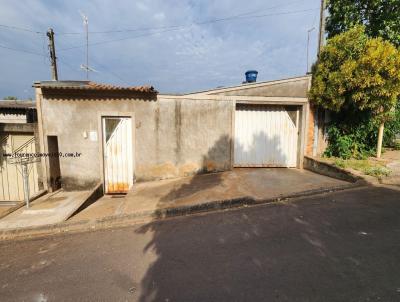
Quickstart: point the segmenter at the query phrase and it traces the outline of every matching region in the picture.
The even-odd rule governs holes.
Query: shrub
[[[375,149],[375,145],[379,144],[376,156],[380,158],[382,142],[378,137],[377,133],[381,139],[384,134],[384,129],[394,119],[393,110],[398,102],[400,95],[400,50],[388,41],[379,38],[370,38],[365,32],[365,26],[356,26],[346,32],[336,35],[327,41],[319,56],[317,63],[313,67],[312,85],[309,94],[309,98],[315,104],[337,113],[346,123],[335,123],[328,132],[331,135],[329,139],[331,144],[328,153],[346,158],[351,157],[362,157],[370,151]],[[385,144],[390,135],[393,129],[386,132]],[[349,121],[350,115],[358,122]],[[373,128],[377,134],[371,133]],[[373,145],[369,142],[374,138]]]
[[[377,131],[380,123],[372,119],[372,114],[367,111],[360,111],[353,108],[348,108],[337,113],[331,113],[331,121],[327,128],[328,142],[328,146],[325,152],[325,156],[332,157],[339,157],[345,159],[353,158],[362,159],[373,155],[376,149]],[[396,134],[400,133],[400,102],[396,105],[396,110],[394,114],[395,118],[387,122],[384,132],[383,146],[395,148],[396,144],[395,140]]]
[[[367,175],[368,175],[376,177],[389,176],[391,172],[388,168],[380,166],[374,166],[376,167],[372,167],[366,168],[363,172]]]

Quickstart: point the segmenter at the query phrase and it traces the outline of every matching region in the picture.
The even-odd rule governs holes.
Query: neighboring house
[[[35,101],[25,100],[0,100],[0,123],[33,123],[37,121],[36,112],[36,108]]]
[[[307,93],[311,80],[309,76],[283,80],[252,83],[183,95],[160,95],[151,87],[122,87],[98,84],[86,81],[35,82],[41,151],[62,153],[61,157],[49,157],[43,159],[45,186],[51,190],[57,188],[53,180],[60,178],[63,188],[72,190],[92,188],[103,182],[105,193],[122,193],[127,191],[135,181],[145,181],[178,177],[210,172],[225,171],[237,167],[283,167],[302,168],[304,155],[312,150],[314,126],[310,122],[310,108]]]
[[[20,153],[35,153],[39,150],[38,141],[34,138],[37,134],[36,106],[34,101],[10,100],[0,100],[0,201],[20,201],[24,200],[24,195],[23,180],[20,165],[14,163],[5,154]],[[40,165],[33,163],[29,165],[29,187],[30,197],[39,192],[43,188],[40,177]]]

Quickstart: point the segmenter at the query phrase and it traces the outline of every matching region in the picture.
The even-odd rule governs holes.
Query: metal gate
[[[104,162],[104,167],[105,193],[111,194],[114,193],[127,193],[133,184],[133,158],[132,135],[132,125],[131,118],[119,117],[105,117],[103,120],[103,130]]]
[[[238,104],[235,113],[235,135],[234,158],[234,165],[238,167],[296,167],[297,163],[299,111],[297,107],[250,105],[244,105]]]
[[[10,164],[5,154],[20,153],[35,153],[35,139],[33,135],[21,134],[8,134],[2,133],[0,136],[0,201],[20,201],[24,200],[24,192],[23,179],[20,166],[15,164]],[[39,192],[38,179],[38,168],[36,162],[29,165],[30,174],[29,172],[29,191],[31,196]]]

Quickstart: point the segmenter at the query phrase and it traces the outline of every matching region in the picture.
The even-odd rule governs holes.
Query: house
[[[13,123],[11,124],[20,123],[24,124],[29,123],[35,123],[37,119],[36,114],[36,108],[35,101],[27,100],[0,100],[0,123],[4,124],[5,123]]]
[[[15,160],[13,162],[6,154],[19,153],[29,153],[33,154],[39,151],[39,146],[37,136],[37,129],[36,106],[35,101],[15,100],[0,100],[0,201],[16,202],[24,200],[23,178],[21,172],[21,168]],[[43,189],[40,166],[38,163],[31,163],[29,169],[29,191],[31,197]]]
[[[47,81],[35,83],[41,151],[45,153],[61,155],[42,158],[43,172],[46,186],[50,191],[62,186],[67,190],[89,189],[103,183],[105,193],[122,193],[127,191],[135,181],[146,181],[187,176],[195,174],[230,170],[235,167],[279,167],[302,168],[304,155],[312,151],[314,127],[307,94],[310,84],[310,75],[283,80],[251,83],[182,95],[159,94],[153,87],[123,87],[99,84],[88,81]],[[57,184],[56,179],[62,180]]]

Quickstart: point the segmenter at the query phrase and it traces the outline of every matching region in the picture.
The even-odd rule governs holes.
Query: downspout
[[[318,145],[319,131],[319,127],[318,122],[319,110],[317,106],[314,111],[314,131],[313,148],[313,152],[312,154],[314,157],[317,156]]]

